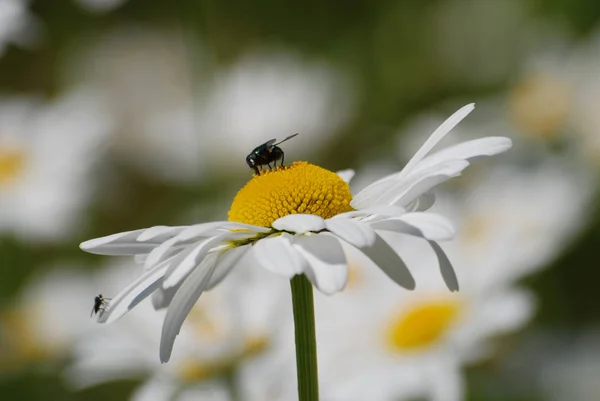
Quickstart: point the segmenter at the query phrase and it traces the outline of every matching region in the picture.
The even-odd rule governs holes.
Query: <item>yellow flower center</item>
[[[305,162],[296,162],[292,165],[263,171],[259,175],[255,175],[236,195],[229,211],[229,221],[240,222],[257,226],[270,227],[275,220],[291,214],[313,214],[326,219],[345,212],[353,210],[350,205],[352,198],[349,185],[333,172]]]
[[[14,180],[23,170],[25,166],[25,155],[20,151],[12,149],[4,149],[0,148],[0,186],[7,184]]]
[[[410,351],[419,350],[430,346],[442,338],[448,331],[456,320],[459,315],[460,309],[460,304],[455,300],[449,299],[426,302],[414,305],[393,320],[388,332],[388,343],[395,351]]]

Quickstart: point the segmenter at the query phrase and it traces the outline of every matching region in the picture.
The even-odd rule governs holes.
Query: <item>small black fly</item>
[[[272,139],[257,147],[246,157],[246,161],[249,167],[253,169],[257,175],[260,174],[259,167],[266,165],[271,169],[271,163],[273,163],[273,167],[276,167],[276,161],[281,159],[281,163],[280,166],[283,166],[284,160],[284,152],[278,145],[298,135],[297,133],[287,137],[276,144],[276,139]]]
[[[104,312],[106,307],[108,306],[108,302],[106,302],[110,299],[104,298],[102,294],[100,294],[94,298],[94,305],[91,312],[90,317],[101,312]]]

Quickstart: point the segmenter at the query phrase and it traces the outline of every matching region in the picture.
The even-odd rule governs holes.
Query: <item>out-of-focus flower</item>
[[[483,283],[492,288],[503,283],[509,283],[546,266],[566,248],[585,225],[587,220],[586,213],[594,191],[593,181],[569,164],[556,160],[548,160],[535,167],[523,167],[499,165],[492,168],[491,173],[462,187],[459,196],[451,192],[438,192],[438,201],[433,209],[457,222],[457,238],[445,246],[446,252],[468,277],[476,277],[483,291]]]
[[[386,238],[395,248],[399,248],[410,264],[420,267],[413,272],[419,284],[418,291],[401,293],[378,272],[368,266],[370,262],[359,255],[353,256],[352,277],[345,292],[336,297],[326,298],[318,295],[315,306],[318,320],[317,340],[320,346],[319,371],[323,398],[334,400],[398,400],[424,398],[431,400],[458,401],[464,398],[462,366],[489,356],[493,350],[491,340],[496,336],[519,328],[531,317],[534,307],[533,296],[522,290],[501,286],[481,292],[478,282],[460,268],[461,292],[449,294],[435,270],[435,261],[426,254],[416,239],[388,233]]]
[[[131,29],[117,32],[97,45],[92,44],[68,74],[69,81],[97,85],[107,91],[119,123],[119,133],[115,140],[115,150],[121,155],[124,162],[131,163],[155,177],[175,181],[196,181],[209,168],[247,170],[244,158],[253,148],[273,138],[281,138],[299,131],[303,140],[294,143],[295,157],[320,145],[346,120],[353,105],[354,93],[341,72],[326,64],[308,61],[293,53],[274,51],[257,51],[248,53],[229,66],[216,70],[211,64],[210,56],[199,43],[185,42],[183,37],[173,34]]]
[[[145,257],[145,273],[116,296],[99,317],[100,322],[112,322],[125,314],[151,293],[166,297],[169,308],[164,321],[160,350],[161,362],[169,361],[175,338],[186,317],[204,290],[214,287],[234,268],[251,256],[268,271],[290,278],[298,274],[305,274],[320,291],[329,295],[342,290],[346,284],[348,271],[344,246],[354,247],[367,256],[395,282],[407,289],[413,289],[416,282],[400,257],[382,237],[382,232],[399,232],[425,239],[437,257],[441,273],[449,290],[458,291],[458,284],[452,265],[436,241],[452,239],[454,232],[451,224],[442,216],[425,212],[432,204],[433,197],[428,192],[441,182],[461,174],[471,160],[504,152],[511,147],[511,140],[501,137],[490,137],[465,142],[432,154],[430,149],[474,109],[474,105],[467,105],[455,113],[437,129],[401,171],[374,182],[352,198],[348,184],[337,174],[304,162],[261,172],[239,191],[229,211],[229,221],[198,224],[193,226],[167,227],[161,226],[116,234],[87,241],[81,244],[82,249],[92,253],[112,255],[136,255]],[[345,171],[342,175],[349,178],[352,172]]]
[[[0,0],[0,57],[4,52],[7,43],[29,44],[37,35],[35,22],[27,10],[28,4],[28,0]]]
[[[549,47],[543,51],[530,51],[533,55],[523,68],[519,81],[509,93],[507,103],[509,115],[517,130],[530,137],[545,140],[553,140],[560,137],[567,139],[594,167],[600,166],[600,121],[596,105],[600,98],[600,79],[597,72],[600,61],[600,31],[581,45],[569,48],[562,46]]]
[[[212,162],[222,168],[246,168],[240,155],[246,155],[255,147],[273,138],[281,138],[299,132],[302,140],[296,139],[293,148],[295,158],[322,146],[340,124],[345,122],[353,105],[353,93],[340,72],[325,64],[311,63],[294,54],[273,52],[259,52],[246,55],[235,64],[217,75],[208,93],[201,102],[198,131],[206,157],[212,158]],[[239,160],[235,164],[230,160]]]
[[[195,89],[191,81],[192,73],[184,44],[180,36],[170,32],[157,32],[133,28],[118,30],[105,37],[98,43],[90,43],[71,58],[72,64],[66,69],[64,80],[66,85],[77,85],[84,84],[101,88],[105,93],[116,123],[115,134],[111,148],[124,163],[131,164],[155,178],[178,181],[195,180],[203,173],[206,164],[202,156],[202,145],[199,132],[195,130],[194,93]]]
[[[14,233],[24,239],[54,241],[62,239],[81,224],[80,214],[92,192],[89,181],[92,168],[106,146],[110,125],[94,92],[83,91],[73,93],[47,104],[36,100],[11,98],[0,100],[0,231]]]
[[[69,267],[47,267],[47,272],[34,276],[12,303],[0,311],[0,331],[2,339],[0,343],[0,370],[18,369],[29,364],[58,362],[63,361],[71,355],[73,343],[79,339],[86,338],[88,334],[98,330],[94,320],[89,318],[90,312],[93,305],[93,296],[98,294],[98,287],[111,291],[122,281],[131,277],[121,264],[119,270],[113,269],[110,274],[100,275],[91,274]]]
[[[100,13],[113,11],[119,7],[128,0],[74,0],[82,7],[89,11],[94,12]]]
[[[557,54],[548,51],[532,60],[524,66],[519,81],[509,92],[507,98],[507,105],[508,117],[514,125],[517,131],[530,138],[542,140],[552,140],[558,137],[569,122],[573,111],[576,80],[573,71],[569,71],[568,61],[560,57],[560,50],[554,49]]]
[[[178,347],[168,365],[158,363],[156,352],[160,338],[161,312],[156,312],[149,303],[144,302],[126,319],[117,322],[108,330],[100,328],[79,338],[75,348],[75,360],[66,373],[68,381],[76,388],[124,378],[142,378],[145,382],[134,392],[133,399],[138,401],[200,399],[215,400],[229,400],[231,391],[246,395],[246,387],[261,388],[261,398],[255,390],[256,400],[270,399],[267,394],[269,388],[275,388],[278,380],[273,371],[258,369],[261,358],[269,354],[280,326],[284,326],[291,305],[285,281],[249,265],[249,269],[236,271],[222,286],[205,294],[202,303],[192,308],[179,334]],[[155,306],[161,306],[155,297]],[[268,371],[272,377],[265,376]]]

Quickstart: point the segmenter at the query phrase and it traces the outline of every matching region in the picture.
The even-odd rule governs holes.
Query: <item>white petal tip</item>
[[[349,183],[354,176],[355,175],[355,171],[351,169],[347,169],[345,170],[337,171],[336,173],[344,182]]]
[[[276,230],[292,232],[298,234],[303,234],[310,231],[318,232],[319,231],[325,229],[325,223],[324,219],[316,215],[304,214],[292,214],[280,218],[273,222],[272,227],[276,229]]]

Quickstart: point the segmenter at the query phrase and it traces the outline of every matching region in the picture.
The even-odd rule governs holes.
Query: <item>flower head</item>
[[[0,232],[9,232],[27,241],[55,241],[66,238],[81,225],[81,213],[91,196],[90,177],[93,173],[97,155],[104,150],[111,128],[111,122],[104,113],[102,100],[98,100],[98,93],[82,88],[69,93],[60,99],[47,103],[31,98],[12,98],[0,99]]]
[[[364,189],[353,197],[346,182],[340,177],[352,175],[346,172],[340,176],[317,166],[302,162],[256,175],[235,197],[229,213],[229,220],[181,227],[155,227],[111,235],[82,243],[80,248],[93,253],[115,255],[142,255],[146,273],[116,296],[99,318],[102,323],[114,321],[152,293],[156,307],[168,307],[163,327],[160,351],[161,362],[169,360],[175,338],[183,322],[200,295],[220,282],[233,267],[245,265],[242,261],[250,257],[258,264],[271,272],[290,278],[298,274],[305,274],[320,291],[326,294],[336,293],[345,287],[348,277],[346,254],[349,250],[358,249],[379,267],[391,280],[411,291],[416,284],[406,264],[382,236],[386,232],[394,232],[425,239],[436,256],[446,285],[452,291],[458,291],[458,281],[450,262],[436,241],[449,240],[455,235],[450,222],[442,216],[424,211],[433,204],[434,198],[429,191],[438,184],[461,173],[472,159],[499,153],[511,148],[511,141],[507,138],[487,138],[466,142],[429,155],[434,146],[459,122],[474,109],[472,104],[459,110],[438,128],[409,162],[403,170],[379,180]]]

